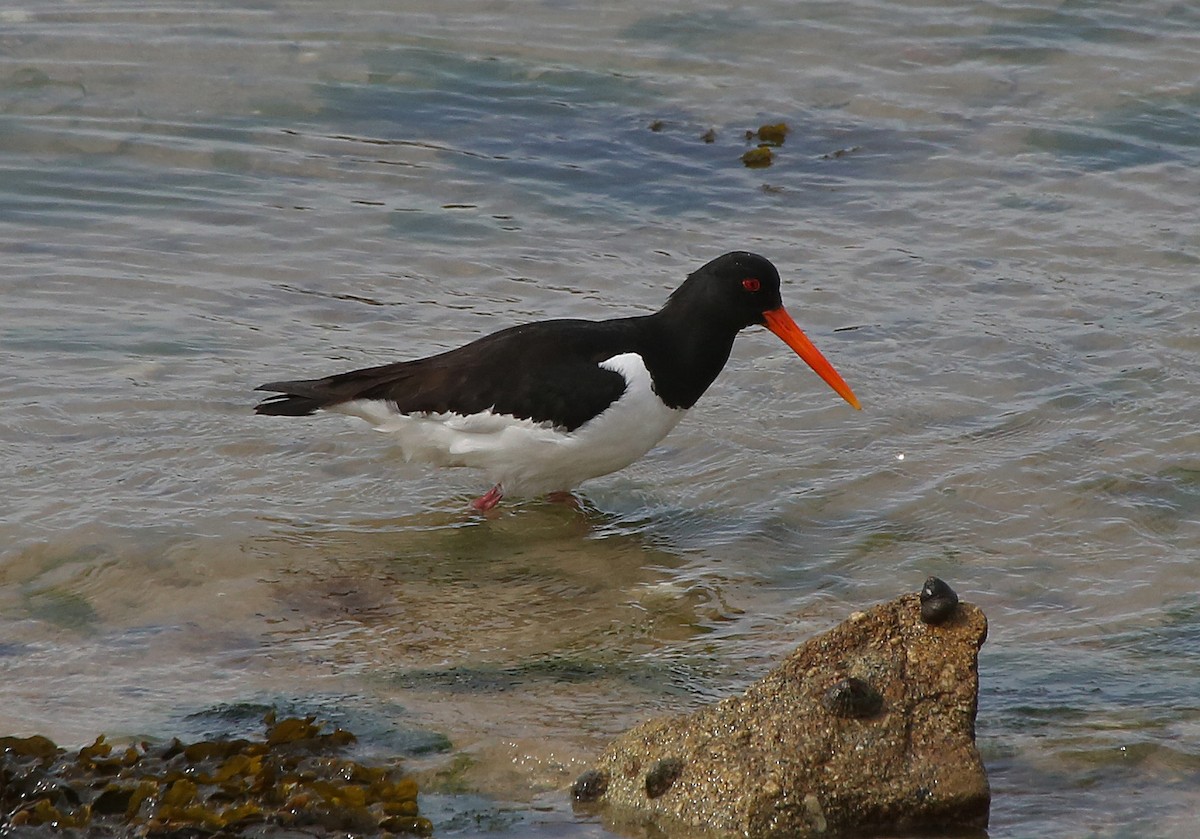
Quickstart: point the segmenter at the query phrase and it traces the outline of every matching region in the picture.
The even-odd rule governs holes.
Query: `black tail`
[[[386,387],[407,375],[413,368],[410,362],[399,362],[391,364],[351,371],[318,379],[271,382],[260,386],[255,389],[275,393],[254,407],[257,414],[279,416],[308,416],[321,409],[359,398],[389,398],[386,394],[375,395],[373,391]]]
[[[311,415],[325,404],[320,400],[309,397],[281,393],[270,397],[256,405],[254,410],[256,414],[278,416],[306,416]]]
[[[255,414],[278,416],[309,416],[321,408],[342,400],[327,391],[325,387],[329,379],[270,382],[255,389],[275,393],[255,406]]]

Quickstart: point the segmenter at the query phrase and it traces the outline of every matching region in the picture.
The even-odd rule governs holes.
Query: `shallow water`
[[[422,805],[446,835],[608,836],[603,825],[573,816],[560,791],[612,734],[650,715],[692,707],[737,691],[805,637],[937,573],[989,614],[977,732],[994,790],[991,836],[1193,837],[1200,805],[1200,277],[1200,89],[1200,12],[1174,2],[954,3],[677,3],[660,12],[619,4],[350,3],[272,2],[206,9],[166,0],[155,4],[44,2],[0,9],[0,463],[0,730],[83,745],[96,735],[171,737],[222,703],[273,702],[351,722],[382,752],[406,751],[428,773]],[[723,376],[664,444],[632,468],[584,486],[582,511],[541,503],[508,504],[490,521],[464,513],[482,478],[403,464],[378,435],[338,417],[291,421],[252,416],[254,384],[427,354],[524,319],[651,312],[688,271],[725,250],[762,251],[782,269],[786,305],[865,403],[854,413],[768,333],[744,333]],[[743,168],[744,131],[784,119],[792,130],[770,169]]]

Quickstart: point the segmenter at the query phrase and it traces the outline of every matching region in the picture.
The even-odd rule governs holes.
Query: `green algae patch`
[[[762,168],[772,165],[774,155],[771,147],[766,145],[759,145],[759,146],[744,153],[741,158],[744,165],[749,168]]]
[[[786,122],[782,122],[774,124],[765,124],[760,126],[757,131],[746,131],[746,140],[757,139],[760,144],[776,147],[783,145],[790,130]]]
[[[418,784],[397,765],[367,766],[340,755],[357,738],[341,727],[328,731],[312,717],[276,719],[273,712],[267,712],[264,739],[215,739],[186,744],[176,739],[165,745],[112,746],[102,734],[90,745],[69,753],[44,737],[0,737],[0,835],[15,827],[47,829],[47,836],[68,828],[86,829],[89,836],[253,835],[262,836],[299,830],[308,834],[431,835],[432,823],[418,814]]]
[[[745,135],[746,142],[756,142],[756,147],[748,150],[741,156],[742,163],[749,168],[762,168],[770,166],[774,161],[774,149],[783,145],[790,129],[786,122],[762,125],[756,130],[746,130]]]

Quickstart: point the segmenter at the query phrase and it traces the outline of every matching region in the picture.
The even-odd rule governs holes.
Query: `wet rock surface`
[[[745,693],[685,716],[650,720],[613,741],[573,790],[578,806],[601,809],[614,823],[650,821],[669,831],[680,827],[757,837],[823,837],[872,831],[982,830],[987,824],[991,792],[974,739],[978,684],[977,655],[987,633],[986,617],[977,607],[946,595],[950,588],[939,580],[935,622],[928,622],[930,595],[911,594],[854,614],[838,626],[802,645]]]

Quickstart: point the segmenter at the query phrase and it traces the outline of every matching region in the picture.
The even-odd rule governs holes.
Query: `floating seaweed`
[[[357,738],[339,727],[326,732],[314,717],[276,719],[269,711],[264,741],[215,739],[185,744],[176,739],[165,745],[140,744],[117,748],[101,736],[75,754],[62,749],[45,737],[0,737],[0,834],[13,827],[45,827],[54,834],[66,828],[82,828],[97,836],[241,835],[251,831],[256,836],[297,829],[379,836],[394,834],[430,835],[433,825],[417,811],[417,783],[397,765],[367,766],[338,755]]]
[[[741,158],[744,165],[749,168],[760,168],[770,166],[773,161],[773,152],[771,147],[766,145],[759,145],[759,146],[744,153]]]
[[[790,129],[786,122],[781,122],[774,124],[765,124],[760,126],[756,132],[747,131],[746,139],[751,140],[757,137],[759,144],[776,147],[782,146]]]
[[[786,122],[762,125],[756,130],[747,130],[744,137],[748,142],[757,141],[756,147],[743,153],[741,159],[744,165],[749,168],[763,168],[771,165],[775,159],[773,149],[782,146],[790,129]]]

